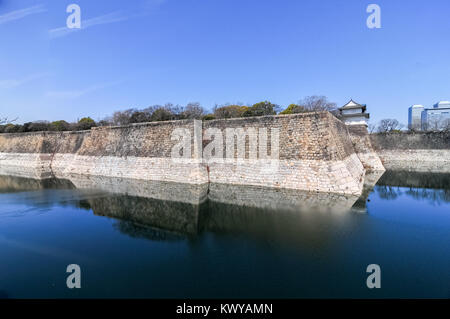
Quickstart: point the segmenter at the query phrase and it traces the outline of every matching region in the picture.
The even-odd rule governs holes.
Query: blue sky
[[[408,107],[413,104],[431,105],[440,100],[450,100],[450,1],[446,0],[374,0],[368,1],[352,0],[112,0],[0,0],[0,116],[19,117],[19,122],[63,119],[71,122],[86,115],[98,120],[115,111],[133,107],[142,108],[155,104],[199,102],[209,110],[216,104],[239,103],[251,104],[267,99],[284,107],[309,95],[325,95],[340,106],[352,98],[358,102],[367,104],[373,123],[385,118],[395,118],[406,124]],[[82,29],[75,32],[65,30],[67,16],[66,7],[74,2],[81,7]],[[382,29],[368,29],[366,8],[371,2],[381,6]]]

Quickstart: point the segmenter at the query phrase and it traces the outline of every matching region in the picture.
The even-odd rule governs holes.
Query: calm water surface
[[[210,189],[176,184],[97,179],[42,180],[0,176],[0,298],[119,297],[201,298],[220,297],[232,298],[249,297],[450,297],[450,175],[397,172],[386,172],[375,185],[368,182],[361,198],[219,185],[211,185]],[[66,287],[66,267],[70,264],[79,264],[82,272],[82,288],[71,290]],[[381,289],[369,290],[366,285],[366,266],[377,263],[381,268]]]

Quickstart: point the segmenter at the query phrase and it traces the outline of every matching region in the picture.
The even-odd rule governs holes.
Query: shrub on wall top
[[[263,101],[265,102],[260,102],[255,104],[251,107],[246,110],[243,115],[245,117],[257,116],[274,115],[276,114],[276,110],[279,108],[278,105],[272,103],[268,101]]]
[[[91,128],[96,126],[96,124],[94,120],[92,118],[88,117],[83,117],[85,118],[80,119],[77,124],[77,129],[80,130],[87,130]]]

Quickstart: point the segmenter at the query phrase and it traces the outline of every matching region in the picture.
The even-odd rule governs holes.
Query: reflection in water
[[[386,171],[379,179],[378,185],[394,186],[403,187],[419,188],[436,189],[450,189],[450,173],[435,173],[417,172],[395,171]]]
[[[137,197],[126,195],[110,195],[100,198],[89,199],[89,203],[95,215],[112,217],[129,223],[121,223],[116,227],[122,232],[127,233],[135,237],[155,237],[155,231],[147,232],[143,230],[143,225],[161,229],[171,232],[175,232],[187,235],[195,235],[198,231],[198,219],[199,205],[174,201],[165,201],[157,199]],[[156,239],[164,235],[156,234]],[[129,225],[131,221],[135,225]]]
[[[201,185],[185,184],[170,182],[142,180],[129,179],[95,176],[91,176],[71,175],[69,178],[71,183],[78,189],[88,189],[101,190],[107,193],[132,196],[134,197],[149,198],[167,201],[174,201],[195,204],[199,204],[206,199],[208,188],[206,184]]]
[[[77,189],[71,181],[67,180],[53,178],[40,180],[21,177],[5,176],[0,176],[0,194],[12,194],[9,198],[3,199],[3,204],[9,204],[20,203],[24,205],[29,205],[43,209],[51,207],[55,205],[64,206],[73,206],[87,210],[91,209],[87,199],[103,197],[106,193],[100,190]],[[9,215],[21,215],[27,211],[8,212]]]
[[[52,179],[39,180],[8,176],[0,176],[0,193],[26,192],[47,189],[59,190],[56,192],[34,192],[22,197],[22,201],[36,204],[57,203],[61,205],[70,205],[85,209],[92,210],[95,215],[117,218],[116,229],[129,236],[157,240],[175,240],[194,237],[201,232],[209,231],[221,233],[240,233],[255,236],[283,236],[287,238],[301,233],[304,240],[310,242],[322,242],[321,225],[329,223],[334,218],[345,220],[346,211],[367,212],[366,202],[374,186],[381,199],[395,200],[402,192],[416,199],[426,199],[435,203],[450,201],[450,177],[444,174],[435,174],[388,171],[384,173],[374,172],[366,175],[363,192],[360,197],[335,194],[302,192],[294,190],[219,184],[203,185],[197,185],[101,177],[93,176],[88,177],[75,175],[68,180]],[[406,191],[398,187],[410,187]]]
[[[211,184],[209,188],[209,193],[208,198],[214,202],[248,207],[259,208],[272,211],[290,211],[295,212],[309,210],[307,211],[334,212],[338,213],[349,211],[352,206],[359,197],[352,195],[344,195],[332,193],[314,192],[308,192],[290,189],[279,189],[244,185]]]
[[[322,210],[312,210],[300,209],[296,211],[290,210],[274,210],[265,208],[246,206],[235,204],[226,204],[210,200],[201,206],[200,217],[200,229],[205,232],[211,232],[215,234],[240,236],[254,239],[261,242],[270,243],[271,246],[290,246],[294,245],[299,249],[306,251],[315,250],[319,248],[324,248],[332,243],[331,237],[334,231],[340,231],[344,232],[354,227],[354,220],[349,219],[349,214],[345,213],[336,214],[334,212]],[[336,228],[332,229],[332,225]]]
[[[185,239],[186,236],[191,237],[188,235],[184,235],[177,232],[173,232],[165,229],[156,228],[150,225],[144,225],[138,224],[132,221],[124,220],[118,220],[116,224],[114,224],[114,228],[121,233],[129,236],[135,238],[141,238],[150,240],[155,241],[167,241],[171,242]]]
[[[363,186],[363,190],[361,195],[357,200],[352,207],[352,211],[360,213],[367,213],[367,206],[366,204],[368,200],[370,194],[373,190],[375,186],[384,172],[376,171],[370,171],[366,173]]]
[[[448,248],[444,243],[449,242],[448,177],[441,175],[386,172],[381,178],[377,175],[367,175],[361,198],[331,194],[215,184],[207,185],[191,185],[94,177],[74,176],[67,180],[38,180],[0,176],[0,254],[7,263],[0,263],[0,298],[17,297],[74,297],[73,292],[66,290],[64,272],[68,263],[80,262],[93,283],[79,291],[81,297],[113,297],[196,298],[213,297],[262,298],[285,297],[448,297]],[[375,292],[366,289],[366,266],[371,263],[380,264],[389,285]],[[18,285],[26,277],[27,286]],[[31,259],[36,267],[27,267]],[[432,205],[442,202],[442,207]]]
[[[10,192],[15,192],[46,189],[57,189],[59,192],[38,192],[23,196],[23,202],[51,202],[65,205],[69,202],[75,206],[92,210],[95,215],[111,217],[118,220],[115,226],[119,231],[134,237],[140,237],[155,240],[171,240],[196,236],[202,231],[251,233],[256,235],[260,233],[271,234],[279,233],[287,236],[300,232],[318,235],[317,229],[312,233],[310,223],[320,223],[320,218],[332,218],[326,216],[349,211],[359,197],[349,195],[303,192],[294,190],[218,184],[204,185],[179,184],[175,183],[86,176],[73,175],[69,180],[59,180],[55,179],[37,180],[6,176],[0,176],[0,189]],[[71,190],[69,198],[65,195],[64,190]]]
[[[380,185],[376,187],[376,189],[380,197],[380,198],[388,200],[395,200],[398,196],[402,194],[401,190],[396,187],[395,188],[391,186],[384,185]]]
[[[21,177],[9,176],[0,176],[0,193],[9,193],[31,191],[39,190],[44,189],[75,189],[75,186],[70,181],[66,180],[52,178],[46,179],[34,179]]]
[[[39,180],[7,176],[0,176],[0,193],[26,192],[53,188],[59,192],[34,192],[25,196],[20,200],[35,204],[56,203],[63,205],[70,205],[85,209],[92,210],[95,215],[117,218],[116,229],[129,236],[154,240],[176,240],[186,238],[193,238],[201,232],[208,231],[219,233],[238,233],[256,236],[269,236],[288,237],[301,233],[303,239],[310,244],[323,242],[327,229],[321,234],[321,226],[324,219],[329,220],[335,218],[343,220],[349,211],[366,213],[368,197],[374,188],[382,199],[392,200],[404,193],[416,199],[426,199],[435,203],[450,201],[450,179],[448,174],[435,174],[388,171],[384,173],[374,172],[366,175],[363,192],[359,198],[349,195],[304,192],[293,190],[219,184],[203,185],[179,184],[175,183],[73,175],[69,180],[49,179]],[[398,187],[410,187],[406,191]]]
[[[417,200],[421,199],[429,201],[430,203],[439,205],[443,203],[450,203],[450,174],[446,173],[431,173],[417,172],[391,171],[387,171],[380,179],[375,189],[382,199],[393,200],[404,194]]]

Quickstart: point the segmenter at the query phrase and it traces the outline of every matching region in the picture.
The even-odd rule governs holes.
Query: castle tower
[[[341,117],[345,124],[350,125],[363,125],[367,126],[367,124],[370,114],[366,112],[366,105],[357,103],[351,100],[339,109]]]

